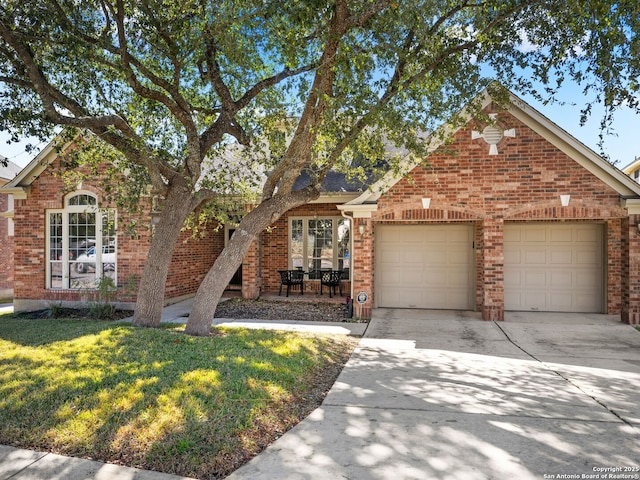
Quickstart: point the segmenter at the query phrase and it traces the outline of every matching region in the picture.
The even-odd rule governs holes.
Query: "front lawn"
[[[215,329],[209,338],[188,337],[174,329],[137,329],[128,325],[79,319],[28,320],[4,314],[0,319],[0,444],[37,449],[199,478],[223,478],[307,415],[319,404],[356,345],[356,339],[350,337],[253,330]]]

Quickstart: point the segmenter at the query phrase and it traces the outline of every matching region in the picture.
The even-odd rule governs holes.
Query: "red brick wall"
[[[45,257],[46,235],[46,209],[60,209],[64,207],[63,180],[49,173],[54,169],[50,168],[33,181],[28,200],[15,200],[15,297],[26,309],[37,305],[37,301],[52,302],[86,300],[86,294],[73,290],[46,290],[46,261]],[[166,301],[195,293],[200,282],[224,246],[224,230],[207,229],[201,238],[192,238],[190,233],[183,232],[174,250],[165,292]],[[135,303],[137,289],[151,239],[150,216],[136,218],[138,225],[134,235],[125,234],[124,227],[130,219],[125,212],[118,211],[118,223],[121,227],[118,232],[117,243],[117,279],[118,287],[116,302]],[[107,207],[102,190],[84,181],[82,189],[97,194],[99,207]],[[150,212],[150,203],[148,202],[144,211]],[[99,179],[95,184],[100,185]]]
[[[357,218],[353,220],[355,224],[354,233],[354,265],[353,269],[354,295],[354,316],[365,318],[370,318],[372,314],[372,309],[375,304],[374,289],[375,278],[374,261],[375,237],[375,226],[369,218]],[[360,293],[366,293],[368,297],[367,301],[361,304],[356,301]],[[359,233],[359,226],[363,226],[364,230],[362,234]]]
[[[622,281],[622,321],[633,324],[640,324],[640,234],[638,231],[638,224],[640,224],[640,215],[633,215],[628,219],[623,220],[622,225],[623,257],[622,259],[624,275]]]
[[[9,235],[9,225],[10,219],[0,217],[0,299],[5,295],[9,296],[12,295],[13,287],[14,255],[14,237]],[[0,212],[4,212],[8,211],[9,204],[7,195],[0,194]]]
[[[500,113],[498,119],[503,129],[516,128],[516,138],[504,138],[498,145],[498,155],[489,155],[489,146],[481,139],[471,140],[471,130],[476,129],[481,131],[483,127],[470,126],[457,132],[453,144],[432,154],[423,165],[415,168],[411,173],[411,181],[403,179],[378,200],[378,212],[373,213],[373,222],[419,223],[424,222],[462,222],[476,225],[476,309],[484,312],[484,318],[501,318],[503,305],[502,250],[502,224],[511,221],[567,221],[584,220],[607,223],[607,313],[620,313],[621,301],[620,292],[624,270],[621,252],[624,247],[620,234],[622,218],[628,215],[620,206],[619,194],[532,130],[507,113]],[[559,195],[571,194],[569,207],[561,207]],[[422,197],[431,198],[430,208],[426,210],[421,207]]]

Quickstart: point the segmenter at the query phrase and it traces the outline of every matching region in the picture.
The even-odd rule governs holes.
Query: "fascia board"
[[[379,205],[375,204],[348,204],[339,205],[336,207],[340,210],[344,212],[351,212],[353,218],[370,218],[373,212],[377,211]]]
[[[320,195],[318,199],[313,200],[308,203],[313,204],[338,203],[346,203],[351,201],[358,197],[361,194],[358,192],[337,192],[335,193],[329,192]]]

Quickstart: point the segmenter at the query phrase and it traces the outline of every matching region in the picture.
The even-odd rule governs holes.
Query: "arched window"
[[[47,249],[48,253],[47,270],[47,289],[79,289],[96,288],[102,277],[108,277],[116,284],[117,263],[116,258],[116,220],[115,209],[99,209],[97,199],[93,194],[85,192],[74,192],[65,197],[65,209],[47,210]]]

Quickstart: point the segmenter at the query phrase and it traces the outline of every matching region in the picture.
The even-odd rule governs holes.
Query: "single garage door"
[[[469,225],[381,225],[376,228],[375,296],[377,307],[402,308],[449,309],[473,310],[473,274],[474,268],[473,227]]]
[[[602,312],[604,294],[603,281],[603,226],[599,224],[563,224],[506,224],[504,228],[504,281],[505,310],[521,311],[588,312]]]

